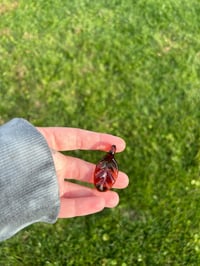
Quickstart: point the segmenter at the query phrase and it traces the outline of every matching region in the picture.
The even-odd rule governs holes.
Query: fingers
[[[113,143],[117,148],[117,152],[122,152],[125,148],[125,141],[118,137],[112,135],[84,130],[76,128],[49,127],[37,127],[38,131],[43,135],[48,143],[49,147],[60,151],[69,150],[83,149],[94,150],[103,150],[108,151]]]
[[[79,210],[78,208],[81,208],[82,204],[86,204],[86,207],[84,207],[84,213],[81,215],[85,215],[87,214],[96,212],[101,210],[105,207],[110,208],[112,208],[118,205],[119,201],[119,195],[115,192],[114,191],[100,192],[95,189],[93,189],[77,184],[66,181],[62,183],[60,194],[61,204],[60,214],[63,213],[70,215],[66,217],[80,216]],[[102,201],[102,197],[104,203],[103,207],[99,207],[98,203],[95,203],[96,198],[100,199],[97,201]],[[90,209],[92,205],[93,206],[91,211],[91,213],[90,211],[85,209],[88,205],[89,204]],[[66,204],[72,204],[70,203],[74,204],[76,203],[81,205],[79,206],[73,205],[69,205],[69,206]],[[76,206],[76,212],[74,215],[73,210]],[[89,202],[86,202],[85,200],[87,197]],[[89,200],[93,201],[94,206],[90,201],[90,205]],[[79,203],[78,199],[82,199]]]
[[[53,154],[53,156],[56,168],[56,171],[58,175],[61,180],[68,179],[76,179],[84,182],[93,183],[93,178],[95,167],[95,165],[91,163],[84,161],[80,159],[68,156],[64,156],[64,155],[58,152],[57,152]],[[113,187],[113,188],[117,188],[121,189],[127,187],[129,182],[128,176],[124,173],[120,171],[119,171],[117,180],[116,181]]]
[[[75,184],[67,182],[66,181],[65,188],[66,192],[61,198],[61,205],[59,213],[59,218],[66,218],[78,216],[86,215],[98,212],[102,210],[106,207],[111,208],[115,207],[119,202],[119,197],[117,193],[112,191],[108,191],[107,193],[101,193],[95,190]]]
[[[118,137],[112,135],[73,128],[63,128],[59,127],[47,128],[38,127],[38,131],[43,135],[51,149],[54,150],[53,157],[59,182],[61,205],[59,214],[59,218],[66,218],[85,215],[98,212],[107,207],[111,208],[116,206],[119,201],[119,197],[117,193],[113,191],[108,191],[104,193],[99,192],[95,189],[90,188],[69,182],[64,182],[64,178],[71,179],[75,179],[86,182],[93,182],[93,174],[95,169],[95,165],[76,158],[73,158],[69,156],[65,156],[55,151],[75,150],[79,149],[88,150],[101,150],[106,151],[110,150],[111,145],[116,145],[118,153],[124,150],[126,145],[124,140]],[[114,186],[116,188],[125,188],[128,184],[128,178],[125,173],[119,172],[118,178]]]
[[[71,218],[73,217],[86,215],[98,212],[104,209],[105,205],[104,200],[103,198],[93,197],[87,197],[83,198],[79,198],[71,199],[62,198],[61,200],[61,204],[60,211],[58,217],[61,218]]]
[[[106,203],[105,207],[114,207],[117,203],[118,205],[119,198],[117,193],[113,191],[101,192],[97,191],[96,189],[92,189],[88,187],[87,187],[77,184],[71,182],[65,181],[62,185],[62,192],[61,197],[68,198],[81,198],[90,196],[103,197]]]

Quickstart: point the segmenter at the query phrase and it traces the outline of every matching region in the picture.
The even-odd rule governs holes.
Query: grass
[[[0,120],[2,124],[15,116],[26,118],[35,125],[50,126],[70,126],[105,132],[121,136],[126,140],[127,148],[125,152],[117,156],[121,170],[126,172],[130,178],[130,186],[120,193],[120,205],[112,210],[107,209],[100,213],[90,216],[58,221],[55,225],[35,224],[25,229],[12,238],[0,244],[0,265],[118,265],[122,266],[135,265],[200,265],[200,182],[199,178],[200,164],[200,30],[200,5],[198,0],[167,1],[157,0],[124,0],[96,1],[82,0],[64,1],[58,0],[50,1],[13,1],[3,0],[0,5]],[[101,153],[81,151],[72,154],[96,163]]]

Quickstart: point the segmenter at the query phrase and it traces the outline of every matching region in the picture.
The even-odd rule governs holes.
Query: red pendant
[[[111,149],[105,156],[96,166],[94,174],[94,184],[98,191],[103,192],[108,190],[111,189],[117,178],[118,174],[118,166],[116,161],[114,157],[114,155],[116,151],[116,146],[112,144]]]

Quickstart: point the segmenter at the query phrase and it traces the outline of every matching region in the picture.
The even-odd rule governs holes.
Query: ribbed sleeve
[[[49,148],[43,136],[29,123],[25,120],[16,118],[1,126],[0,127],[0,241],[7,239],[23,228],[33,223],[40,222],[54,223],[56,220],[58,215],[60,203],[57,179],[52,156]]]

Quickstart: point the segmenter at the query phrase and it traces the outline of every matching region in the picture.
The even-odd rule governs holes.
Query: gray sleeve
[[[49,148],[44,137],[40,134],[38,130],[25,120],[16,118],[1,126],[0,127],[0,241],[4,240],[12,236],[24,227],[37,222],[55,223],[58,215],[60,205],[57,179],[52,156]]]

